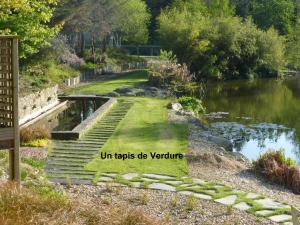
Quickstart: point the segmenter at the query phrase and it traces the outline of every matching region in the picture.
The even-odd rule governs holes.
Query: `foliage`
[[[183,109],[194,112],[196,115],[205,113],[205,108],[202,103],[202,101],[194,97],[184,96],[183,96],[178,99],[178,102],[182,105]]]
[[[148,26],[150,19],[150,15],[147,6],[145,2],[140,0],[127,0],[126,4],[118,4],[118,8],[115,13],[114,18],[115,29],[122,37],[125,42],[136,44],[147,43],[149,34],[147,26]]]
[[[296,193],[300,194],[300,167],[296,166],[296,162],[291,159],[286,157],[283,150],[273,151],[270,150],[265,153],[261,155],[257,161],[253,162],[254,167],[255,171],[273,182],[285,185],[290,188]]]
[[[49,131],[41,127],[37,127],[31,128],[32,127],[27,127],[20,130],[20,139],[21,143],[25,143],[24,144],[32,142],[37,140],[41,140],[50,139],[50,135]]]
[[[262,29],[268,29],[272,27],[272,26],[276,28],[279,32],[279,33],[284,35],[290,33],[295,19],[295,14],[294,16],[295,8],[294,1],[290,0],[255,0],[252,4],[252,8],[250,14],[253,18],[255,23]]]
[[[25,0],[5,0],[1,1],[0,14],[0,34],[8,34],[19,35],[21,43],[20,48],[20,56],[24,58],[34,53],[37,53],[40,48],[49,45],[49,41],[60,29],[62,25],[58,25],[51,27],[48,25],[53,15],[54,9],[57,2],[56,0],[33,0],[29,1]]]
[[[167,89],[173,94],[179,95],[185,93],[192,93],[196,86],[194,82],[194,75],[190,73],[189,69],[188,69],[186,64],[181,65],[177,61],[176,57],[172,51],[161,51],[160,57],[160,61],[154,62],[150,65],[149,74],[149,84],[153,86],[162,87]]]
[[[234,17],[216,17],[206,16],[205,10],[188,10],[189,6],[181,2],[180,8],[176,5],[169,9],[162,12],[158,19],[159,23],[159,27],[158,31],[163,45],[165,49],[173,51],[179,59],[179,62],[186,63],[192,72],[195,72],[198,79],[204,78],[227,79],[231,79],[244,78],[256,76],[278,76],[284,65],[284,39],[280,37],[274,29],[270,29],[267,31],[258,30],[250,19],[243,22],[240,18]]]
[[[300,20],[299,18],[293,30],[289,36],[288,40],[287,53],[288,62],[292,68],[298,69],[299,71],[300,67]]]
[[[49,142],[49,140],[47,139],[38,139],[36,140],[30,141],[26,143],[23,143],[22,146],[29,147],[44,147],[48,146]]]

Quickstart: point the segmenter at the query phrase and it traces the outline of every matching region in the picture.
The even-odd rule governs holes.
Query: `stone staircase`
[[[85,165],[94,159],[97,154],[114,132],[120,122],[125,116],[133,104],[132,102],[119,100],[116,106],[115,106],[100,120],[78,140],[66,141],[68,140],[56,140],[52,143],[50,156],[47,163],[46,170],[47,175],[50,180],[57,183],[88,184],[92,184],[95,175],[95,171],[89,171],[84,169]]]

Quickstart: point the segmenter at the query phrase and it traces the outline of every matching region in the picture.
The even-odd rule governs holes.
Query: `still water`
[[[205,85],[203,101],[207,109],[207,113],[206,118],[211,125],[215,133],[223,136],[231,140],[234,145],[234,150],[242,153],[251,160],[255,160],[261,152],[271,149],[284,149],[287,156],[291,157],[300,164],[300,77],[292,77],[284,80],[270,79],[245,80],[216,83],[209,83]]]
[[[48,130],[49,132],[54,131],[70,131],[82,122],[92,114],[102,105],[108,100],[104,99],[97,99],[85,98],[87,99],[82,99],[70,101],[66,104],[66,106],[55,111],[49,115],[41,119],[32,126],[35,127],[42,127]]]

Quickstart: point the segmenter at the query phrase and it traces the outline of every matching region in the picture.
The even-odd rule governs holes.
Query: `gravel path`
[[[71,199],[83,201],[83,203],[91,206],[96,205],[124,205],[127,207],[140,209],[149,215],[162,221],[162,224],[195,225],[203,224],[208,225],[252,225],[257,224],[274,225],[277,224],[265,219],[256,217],[247,213],[212,202],[199,199],[196,199],[194,203],[188,203],[189,201],[188,197],[171,192],[151,190],[135,189],[123,187],[80,186],[73,186],[66,190]],[[190,210],[186,209],[190,206]]]

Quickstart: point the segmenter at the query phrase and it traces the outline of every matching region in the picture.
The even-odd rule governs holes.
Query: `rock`
[[[115,88],[115,92],[122,94],[129,92],[131,92],[131,88],[129,87],[120,87],[116,89]]]
[[[212,198],[211,196],[203,194],[191,192],[192,191],[182,191],[177,193],[190,196],[193,195],[197,198],[203,199],[206,200],[211,200]]]
[[[183,109],[182,105],[179,103],[172,103],[171,105],[171,109],[176,110],[174,111],[179,111]]]
[[[263,199],[255,200],[255,203],[259,204],[263,207],[269,209],[279,209],[290,208],[290,206],[282,204],[283,203],[280,203],[268,198]]]
[[[222,137],[212,136],[214,135],[209,135],[208,134],[207,139],[210,141],[214,143],[219,146],[223,147],[224,148],[228,151],[232,151],[233,147],[232,143],[228,140]]]
[[[130,173],[126,174],[123,174],[122,177],[123,178],[126,180],[130,180],[139,176],[137,173]]]
[[[220,199],[217,199],[214,201],[225,205],[233,205],[235,202],[237,198],[237,196],[235,195],[231,195]]]
[[[106,95],[109,97],[118,97],[121,95],[119,93],[115,92],[111,92]]]
[[[269,217],[269,219],[275,222],[279,222],[277,223],[288,221],[286,220],[291,220],[292,218],[292,216],[291,215],[283,214],[281,215],[277,215]]]
[[[143,176],[145,176],[149,178],[158,179],[169,179],[173,180],[175,178],[173,177],[164,175],[152,174],[143,174]]]
[[[240,202],[242,203],[237,203],[239,204],[234,205],[234,208],[236,208],[240,210],[245,211],[251,208],[251,206],[244,202]]]
[[[271,210],[259,210],[261,211],[257,211],[254,213],[261,216],[265,216],[271,213],[273,213],[273,211]]]
[[[159,190],[170,191],[175,192],[176,190],[176,188],[172,186],[166,184],[160,183],[152,183],[154,184],[150,184],[148,187],[148,188],[153,189]]]

